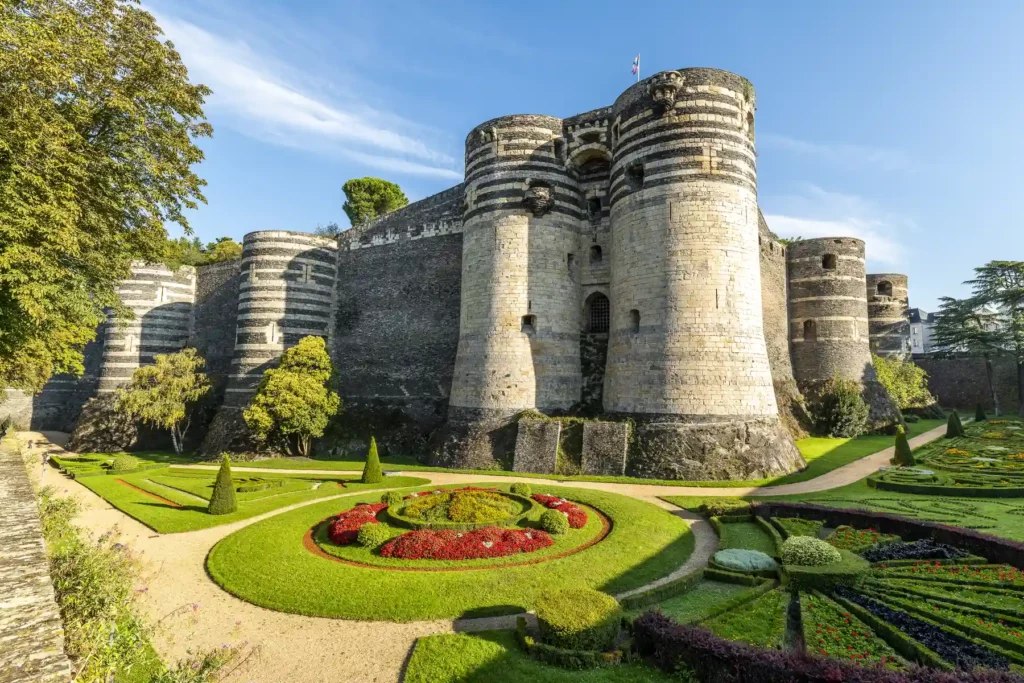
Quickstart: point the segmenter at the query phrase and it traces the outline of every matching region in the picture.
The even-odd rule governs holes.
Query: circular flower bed
[[[381,503],[376,504],[360,504],[347,511],[340,513],[328,526],[328,536],[332,542],[339,545],[348,545],[356,542],[361,528],[366,524],[378,524],[376,516],[379,512],[387,508],[387,504]]]
[[[534,529],[504,529],[492,526],[468,531],[422,529],[406,533],[385,543],[380,550],[380,555],[387,558],[450,560],[464,560],[499,557],[521,553],[528,553],[550,546],[553,542],[549,534],[543,531]]]
[[[400,525],[415,528],[451,529],[466,530],[494,525],[512,525],[532,508],[532,502],[524,497],[491,489],[467,487],[461,489],[436,491],[410,495],[401,502],[388,507],[388,517]]]
[[[545,507],[559,511],[567,517],[570,528],[577,529],[581,528],[587,524],[587,514],[583,509],[571,502],[559,497],[542,494],[534,494],[532,498]]]

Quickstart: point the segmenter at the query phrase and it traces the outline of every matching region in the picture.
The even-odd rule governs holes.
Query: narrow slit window
[[[588,215],[591,220],[598,220],[601,216],[601,199],[598,197],[593,197],[588,200]]]
[[[626,170],[626,179],[632,189],[636,190],[643,189],[645,173],[643,164],[639,163],[636,163],[629,166]]]
[[[634,334],[638,334],[640,330],[640,313],[638,309],[632,309],[629,314],[630,320],[631,332]]]
[[[602,263],[603,259],[603,254],[601,245],[594,245],[590,247],[590,265],[596,265]]]
[[[825,254],[822,258],[822,268],[825,270],[836,270],[837,266],[837,256],[834,254]]]
[[[806,320],[803,324],[803,341],[817,341],[817,328],[816,321],[812,320]]]
[[[522,316],[521,329],[522,333],[532,334],[536,332],[536,316],[531,314]]]

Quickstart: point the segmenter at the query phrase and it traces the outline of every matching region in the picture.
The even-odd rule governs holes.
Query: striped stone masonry
[[[909,356],[911,349],[910,338],[908,277],[902,274],[887,273],[866,275],[870,350],[876,355],[889,357],[893,356],[902,357]]]
[[[102,362],[99,375],[98,394],[110,393],[127,383],[138,367],[154,363],[154,355],[177,352],[188,343],[196,285],[196,270],[188,265],[173,271],[163,264],[147,264],[139,262],[132,265],[131,277],[119,285],[118,292],[124,305],[134,314],[131,320],[122,320],[112,316],[106,328]]]

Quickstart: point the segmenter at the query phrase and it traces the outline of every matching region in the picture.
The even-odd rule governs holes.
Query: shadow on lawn
[[[649,583],[672,572],[685,562],[693,551],[695,542],[692,532],[688,532],[663,548],[659,553],[636,565],[596,588],[611,595]],[[681,557],[679,561],[674,563],[667,569],[659,558],[666,554]],[[683,552],[688,546],[691,552],[687,554]]]

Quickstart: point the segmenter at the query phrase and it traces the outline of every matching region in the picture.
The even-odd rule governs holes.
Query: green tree
[[[398,209],[408,204],[408,199],[397,184],[374,177],[366,177],[347,180],[342,189],[347,199],[342,208],[350,220],[352,226],[361,226],[376,217]]]
[[[176,269],[184,265],[195,266],[233,260],[240,258],[242,253],[242,245],[236,242],[231,237],[220,237],[215,241],[209,243],[204,247],[198,238],[189,239],[183,236],[166,242],[162,261],[172,269]]]
[[[928,390],[927,385],[927,375],[924,370],[910,361],[901,357],[883,357],[872,355],[873,364],[879,381],[888,392],[901,411],[916,408],[924,408],[934,404],[935,400]]]
[[[334,238],[338,236],[342,231],[337,222],[330,222],[326,224],[318,224],[314,229],[314,234],[318,236]]]
[[[210,382],[206,375],[200,371],[206,363],[194,348],[188,348],[176,353],[155,355],[154,364],[138,368],[127,385],[118,391],[117,409],[136,419],[157,428],[170,430],[176,453],[181,453],[184,446],[184,439],[191,423],[192,409],[195,403],[210,390]]]
[[[242,254],[242,245],[236,242],[231,237],[220,237],[214,242],[208,243],[203,251],[203,256],[200,264],[216,263],[235,260],[241,258]]]
[[[902,425],[898,425],[894,446],[894,454],[890,464],[903,467],[911,467],[915,465],[915,460],[904,429]]]
[[[279,367],[269,369],[265,372],[251,404],[242,415],[257,440],[265,442],[275,434],[279,434],[292,442],[297,453],[302,456],[309,456],[313,439],[322,436],[330,418],[340,411],[340,399],[327,385],[334,371],[323,338],[308,335],[283,354]]]
[[[964,436],[964,430],[959,418],[958,412],[954,409],[949,415],[947,421],[947,430],[944,438],[954,438]]]
[[[214,515],[230,514],[237,510],[237,505],[235,491],[230,464],[229,456],[224,453],[221,466],[218,472],[208,506],[208,513]]]
[[[9,0],[0,4],[0,337],[0,390],[7,386],[37,392],[53,372],[83,372],[82,346],[94,338],[96,326],[105,318],[104,307],[113,307],[119,316],[131,317],[115,293],[116,284],[129,276],[132,260],[161,261],[166,240],[165,221],[176,223],[190,231],[184,212],[201,202],[204,182],[191,168],[204,158],[194,139],[213,133],[201,110],[209,89],[189,82],[186,69],[170,42],[164,42],[154,18],[129,0]]]
[[[938,351],[946,353],[963,353],[983,358],[985,362],[987,380],[995,414],[1000,414],[1000,407],[993,369],[992,357],[1003,352],[1002,346],[1003,340],[997,315],[980,300],[974,297],[959,299],[943,296],[940,300],[940,309],[935,316],[935,322],[932,333],[935,346]]]
[[[365,465],[362,473],[361,482],[370,484],[381,483],[384,479],[379,459],[378,451],[375,438],[371,436],[370,444]]]

